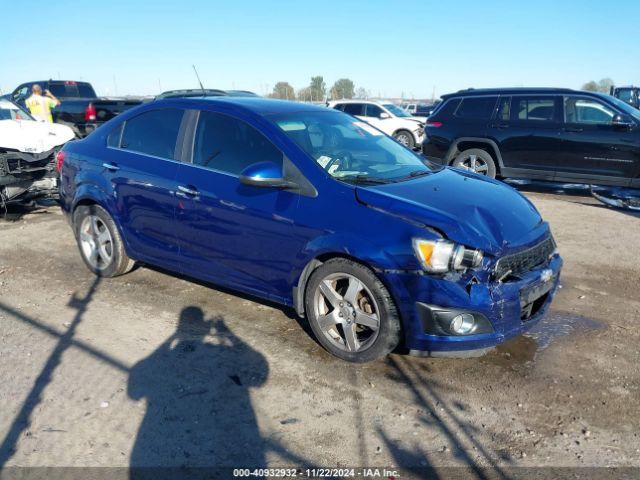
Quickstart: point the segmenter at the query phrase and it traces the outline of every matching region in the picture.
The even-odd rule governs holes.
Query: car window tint
[[[553,121],[555,117],[555,97],[514,97],[512,104],[512,109],[517,116],[516,118],[520,120],[541,121]]]
[[[379,118],[380,116],[383,112],[382,108],[376,105],[372,104],[366,104],[365,115],[365,116]]]
[[[477,119],[487,119],[491,118],[497,99],[497,97],[493,96],[491,97],[474,97],[464,98],[456,111],[455,115],[460,118]]]
[[[108,135],[107,141],[107,147],[118,148],[120,147],[120,143],[123,126],[125,124],[121,123]]]
[[[510,113],[511,97],[500,97],[500,103],[498,109],[498,119],[504,121],[508,121],[510,118]]]
[[[592,99],[573,97],[565,97],[564,103],[565,123],[574,123],[598,125],[611,125],[615,114],[614,110],[603,104]]]
[[[351,103],[347,103],[349,104],[344,104],[344,108],[343,111],[351,115],[363,115],[363,104]]]
[[[175,109],[160,109],[146,112],[127,120],[125,125],[120,148],[167,159],[174,159],[177,139],[183,114],[183,110]]]
[[[280,166],[282,165],[283,155],[266,137],[245,122],[230,116],[213,112],[201,111],[199,117],[195,137],[193,157],[194,164],[224,172],[238,175],[247,167],[255,163],[268,161]]]

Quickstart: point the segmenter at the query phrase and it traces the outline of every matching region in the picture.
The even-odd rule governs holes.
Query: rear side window
[[[109,135],[107,139],[107,147],[118,148],[120,147],[120,142],[124,123],[120,123]]]
[[[62,98],[95,98],[96,96],[95,92],[90,84],[86,83],[66,82],[57,82],[53,83],[49,83],[48,89],[52,92],[54,96]]]
[[[222,114],[211,112],[201,111],[199,117],[194,143],[193,164],[232,174],[237,176],[248,166],[258,162],[268,161],[282,167],[283,154],[263,135],[244,121]]]
[[[496,95],[491,97],[473,97],[463,98],[461,103],[456,111],[455,116],[460,118],[471,119],[490,119],[496,104],[497,99]]]
[[[509,121],[510,117],[510,113],[511,97],[501,97],[500,102],[498,108],[497,119],[504,121]]]
[[[513,116],[518,120],[529,121],[552,122],[556,117],[555,113],[556,107],[555,97],[514,97],[512,104]]]
[[[343,111],[351,115],[363,115],[363,110],[364,105],[362,104],[350,103],[348,104],[344,104],[344,106]]]
[[[175,159],[176,144],[183,115],[183,111],[178,109],[161,109],[148,111],[126,121],[122,137],[120,148],[166,159]]]
[[[461,98],[456,98],[443,101],[443,102],[438,104],[433,112],[432,111],[431,117],[436,117],[443,118],[452,116],[456,110],[460,103]]]

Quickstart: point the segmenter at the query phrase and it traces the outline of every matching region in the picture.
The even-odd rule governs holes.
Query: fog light
[[[453,333],[460,335],[464,335],[470,333],[473,329],[475,325],[475,321],[474,316],[470,314],[465,313],[457,315],[453,318],[450,324],[450,328]]]

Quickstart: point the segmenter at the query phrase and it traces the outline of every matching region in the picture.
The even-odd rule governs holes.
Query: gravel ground
[[[84,268],[69,228],[56,208],[48,208],[0,224],[0,465],[11,466],[304,466],[399,466],[404,478],[423,476],[429,467],[465,466],[477,476],[511,477],[514,467],[574,467],[597,466],[640,467],[640,348],[638,328],[640,321],[640,216],[601,206],[588,197],[527,192],[550,223],[565,262],[561,288],[549,315],[531,334],[514,339],[481,359],[426,359],[393,354],[383,361],[357,366],[337,361],[318,346],[301,320],[278,307],[149,268],[139,268],[126,276],[98,281]]]

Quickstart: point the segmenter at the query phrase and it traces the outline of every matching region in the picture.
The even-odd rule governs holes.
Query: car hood
[[[0,120],[0,148],[15,150],[26,153],[40,153],[48,151],[55,147],[62,145],[70,140],[75,136],[73,131],[70,127],[59,124],[29,120]]]
[[[521,194],[505,184],[476,175],[446,168],[438,172],[408,181],[376,186],[356,187],[356,198],[362,203],[372,208],[440,231],[449,239],[467,246],[480,249],[490,254],[497,255],[511,248],[531,243],[547,233],[548,227],[534,206]]]

